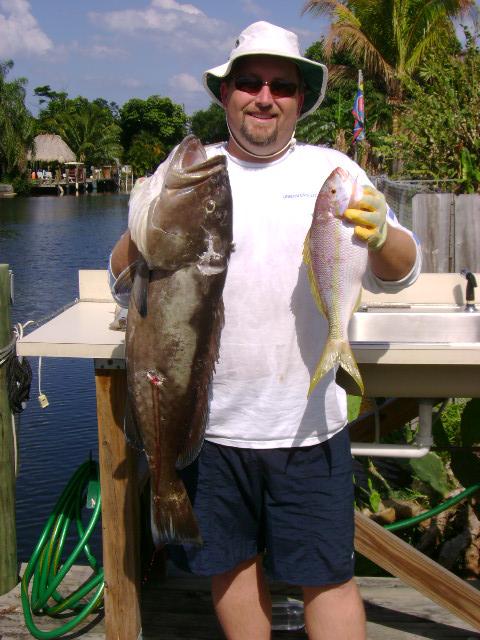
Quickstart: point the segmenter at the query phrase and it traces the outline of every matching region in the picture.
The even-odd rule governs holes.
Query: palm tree
[[[73,100],[67,100],[42,114],[38,126],[43,132],[59,134],[72,150],[80,162],[86,162],[96,165],[117,160],[121,157],[123,150],[120,144],[120,127],[114,120],[110,111],[101,105],[83,98],[77,98]]]
[[[327,15],[332,21],[325,43],[326,55],[334,50],[350,52],[369,77],[382,81],[394,110],[393,126],[394,132],[398,127],[399,106],[403,99],[405,78],[413,76],[428,54],[450,47],[457,42],[452,18],[460,16],[475,8],[475,0],[308,0],[303,10],[318,15]]]
[[[79,161],[83,162],[88,161],[96,165],[119,159],[123,150],[120,144],[120,127],[114,122],[105,116],[106,112],[100,106],[88,102],[84,109],[77,111],[70,111],[65,114],[62,135],[70,147],[76,154]]]
[[[3,166],[3,171],[9,175],[21,173],[25,169],[27,151],[32,148],[34,135],[33,119],[25,106],[25,91],[26,79],[22,78],[7,82],[6,78],[13,65],[13,61],[9,60],[0,63],[0,174]]]

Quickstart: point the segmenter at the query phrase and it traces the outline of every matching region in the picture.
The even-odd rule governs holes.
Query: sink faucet
[[[465,311],[473,312],[477,311],[475,303],[475,299],[474,290],[477,286],[477,282],[474,274],[470,271],[466,269],[462,269],[460,273],[465,277],[467,281],[466,292],[466,302]]]

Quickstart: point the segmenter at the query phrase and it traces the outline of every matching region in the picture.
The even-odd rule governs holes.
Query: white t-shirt
[[[305,237],[310,227],[315,200],[321,185],[337,165],[345,169],[362,184],[371,184],[363,170],[345,155],[335,150],[298,143],[279,160],[266,164],[247,163],[230,156],[222,143],[206,147],[208,157],[221,153],[227,155],[229,176],[233,198],[233,236],[235,249],[231,256],[223,296],[225,308],[225,324],[221,336],[220,353],[211,389],[210,409],[206,435],[208,440],[225,445],[250,448],[270,448],[312,445],[330,438],[346,425],[346,392],[335,383],[333,369],[320,381],[308,398],[307,391],[327,337],[327,323],[316,306],[311,294],[302,254]],[[150,201],[161,187],[163,168],[141,185],[130,207],[129,226],[141,224],[144,220],[142,199]],[[401,282],[383,282],[368,271],[362,286],[375,291],[396,291],[412,283],[418,276],[421,266],[421,253],[418,249],[416,265]],[[388,224],[399,226],[393,212],[389,211]]]

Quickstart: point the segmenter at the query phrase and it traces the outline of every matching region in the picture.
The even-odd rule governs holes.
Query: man
[[[307,399],[309,381],[326,337],[326,328],[312,299],[302,258],[302,244],[309,228],[316,195],[333,168],[341,165],[364,185],[363,196],[345,214],[369,248],[369,270],[363,285],[393,292],[414,282],[420,270],[420,252],[412,235],[400,226],[379,192],[374,189],[362,169],[338,151],[295,143],[294,133],[297,120],[316,110],[324,96],[327,72],[324,66],[301,57],[295,34],[265,22],[258,22],[243,30],[227,63],[204,73],[204,84],[214,100],[224,106],[230,133],[228,143],[208,146],[207,155],[226,154],[234,204],[234,252],[231,258],[224,292],[225,318],[204,446],[196,462],[185,470],[184,476],[204,540],[203,547],[184,547],[182,554],[192,572],[212,576],[212,596],[218,617],[228,640],[265,640],[270,637],[271,605],[266,575],[303,587],[306,625],[310,640],[365,639],[365,614],[353,576],[353,491],[351,457],[346,422],[346,394],[335,382],[333,371],[323,378]],[[165,164],[153,176],[134,189],[130,203],[129,228],[112,251],[110,269],[117,282],[112,291],[117,293],[122,271],[134,260],[145,241],[145,221],[149,202],[160,192]]]

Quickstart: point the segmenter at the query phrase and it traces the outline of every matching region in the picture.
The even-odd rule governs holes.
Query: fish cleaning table
[[[141,635],[139,525],[139,497],[137,477],[138,453],[126,444],[123,428],[124,410],[127,391],[124,365],[125,333],[108,328],[115,317],[115,304],[109,291],[106,271],[79,271],[79,301],[17,342],[17,355],[25,356],[89,358],[94,360],[97,408],[100,476],[102,501],[103,558],[105,578],[105,633],[107,640],[135,640]],[[452,345],[431,345],[379,343],[352,344],[364,380],[367,396],[382,396],[425,397],[426,388],[419,385],[440,370],[441,377],[431,383],[431,397],[462,396],[457,390],[447,393],[440,385],[440,379],[449,384],[459,380],[462,386],[474,380],[463,397],[479,396],[480,344]],[[454,274],[422,274],[418,282],[407,290],[393,296],[367,293],[362,302],[382,304],[394,299],[396,303],[411,302],[458,302],[464,281]],[[440,586],[444,589],[448,576],[443,576],[442,585],[431,585],[430,570],[425,572],[425,593],[448,608],[452,592],[440,593]],[[470,592],[472,602],[465,618],[480,628],[479,613],[469,617],[470,610],[479,611],[480,599]],[[422,577],[412,575],[410,583],[421,591]],[[465,600],[461,584],[456,584],[458,602]],[[408,583],[408,568],[402,575],[391,570]],[[369,545],[363,541],[362,553],[369,555]],[[390,544],[385,543],[385,558],[389,553]],[[456,367],[453,381],[450,367]],[[405,548],[398,558],[408,553]],[[372,546],[372,555],[378,554]]]

